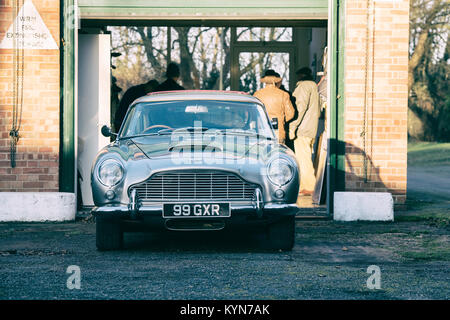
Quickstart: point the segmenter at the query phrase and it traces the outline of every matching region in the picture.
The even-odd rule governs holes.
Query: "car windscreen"
[[[121,138],[138,135],[156,133],[166,129],[171,130],[186,128],[195,128],[214,129],[233,132],[234,131],[254,133],[263,136],[273,138],[273,132],[266,114],[262,106],[255,103],[243,102],[207,100],[186,100],[184,101],[142,102],[132,106],[125,120],[120,133]]]

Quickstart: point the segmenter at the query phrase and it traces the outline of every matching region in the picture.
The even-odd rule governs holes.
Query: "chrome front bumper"
[[[263,204],[259,206],[255,203],[251,204],[237,204],[230,202],[231,216],[236,215],[241,215],[252,216],[258,218],[262,218],[268,215],[276,215],[280,216],[295,215],[298,210],[297,204],[287,204],[271,203]],[[117,215],[126,218],[137,218],[141,216],[158,216],[162,218],[163,207],[163,203],[156,203],[152,204],[145,204],[140,206],[128,205],[110,205],[94,207],[92,210],[92,215]],[[198,201],[198,203],[204,203],[207,201]],[[181,200],[177,203],[183,202]]]

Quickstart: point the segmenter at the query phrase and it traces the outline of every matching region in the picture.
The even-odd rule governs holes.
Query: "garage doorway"
[[[101,3],[88,0],[79,0],[78,4],[81,8],[81,30],[73,30],[72,25],[64,23],[62,31],[66,44],[63,55],[64,67],[63,65],[62,128],[61,134],[60,191],[72,192],[76,190],[76,167],[77,151],[76,145],[77,133],[75,128],[77,115],[76,86],[71,87],[77,76],[76,65],[76,41],[78,31],[89,29],[102,30],[98,33],[108,33],[107,26],[146,26],[150,25],[175,27],[182,26],[244,28],[248,27],[261,28],[281,27],[299,29],[310,34],[316,33],[313,28],[324,34],[329,45],[328,66],[331,62],[329,86],[327,91],[329,106],[327,110],[329,135],[327,139],[328,151],[327,169],[330,171],[326,178],[327,194],[327,213],[332,212],[333,192],[342,189],[344,182],[342,178],[344,153],[339,142],[342,137],[343,100],[338,98],[343,96],[343,24],[343,6],[339,6],[340,0],[329,0],[289,2],[289,5],[280,4],[273,10],[272,2],[262,2],[257,9],[249,2],[241,1],[237,4],[207,4],[189,3],[188,11],[179,8],[186,8],[185,4],[180,2],[173,6],[152,4],[140,3],[136,6],[127,4],[116,5],[109,7],[109,0]],[[297,46],[293,53],[280,45],[271,51],[268,41],[263,40],[260,48],[251,48],[254,44],[236,42],[232,49],[236,49],[232,59],[239,60],[239,53],[284,53],[284,61],[289,60],[289,65],[285,68],[290,70],[284,77],[289,90],[296,78],[291,75],[300,65],[298,60],[308,56],[308,64],[316,74],[316,64],[309,64],[320,59],[310,56],[304,46]],[[230,87],[236,88],[236,83],[239,84],[239,77],[231,79],[231,74],[240,76],[240,64],[230,62]],[[70,15],[72,0],[64,4],[65,16]],[[232,18],[238,15],[241,19]]]
[[[262,87],[260,80],[266,69],[273,69],[280,74],[284,88],[292,93],[296,83],[295,71],[299,68],[307,66],[314,70],[315,75],[320,71],[327,40],[327,30],[325,26],[308,27],[304,25],[278,26],[276,20],[264,26],[221,26],[204,24],[200,25],[169,25],[163,26],[141,25],[112,26],[98,25],[81,28],[78,33],[78,97],[79,159],[78,163],[83,206],[93,206],[93,201],[90,192],[90,173],[88,169],[96,153],[107,142],[98,136],[99,126],[105,124],[104,115],[110,115],[110,124],[114,124],[114,115],[123,93],[132,86],[144,83],[151,79],[164,81],[164,74],[167,63],[173,61],[180,65],[181,73],[181,85],[188,89],[211,89],[243,91],[252,94]],[[96,64],[94,68],[86,68],[90,60],[98,61],[98,53],[84,56],[86,39],[107,38],[111,36],[111,51],[103,51],[103,59],[111,59],[111,65],[103,63],[103,69]],[[89,105],[85,102],[88,91],[100,87],[89,83],[105,84],[105,73],[110,73],[110,103],[91,100]],[[312,208],[325,208],[313,204],[311,198],[305,198],[301,205]],[[319,132],[318,137],[322,134],[324,127],[322,118]],[[93,121],[99,125],[85,126]],[[314,23],[326,25],[326,21]],[[83,143],[87,138],[91,143]]]

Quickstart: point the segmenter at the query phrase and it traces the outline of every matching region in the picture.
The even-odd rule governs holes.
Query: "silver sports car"
[[[299,187],[299,172],[295,156],[289,148],[278,143],[274,132],[277,128],[276,119],[269,120],[263,104],[257,99],[245,93],[217,91],[175,91],[149,94],[133,102],[118,133],[113,133],[105,125],[101,132],[106,136],[117,135],[116,140],[101,150],[94,161],[91,174],[92,188],[95,205],[93,212],[96,218],[96,243],[99,250],[119,249],[123,244],[123,232],[137,229],[129,227],[137,225],[148,231],[165,230],[178,231],[221,230],[240,226],[258,233],[260,241],[265,248],[289,250],[294,246],[296,203]]]

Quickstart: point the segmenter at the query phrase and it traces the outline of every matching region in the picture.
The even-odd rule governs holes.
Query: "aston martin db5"
[[[102,128],[102,133],[106,136],[116,135],[116,139],[99,152],[92,167],[91,180],[94,203],[93,213],[96,219],[96,243],[99,250],[119,249],[123,243],[123,233],[134,230],[133,225],[150,232],[159,230],[182,231],[216,231],[240,227],[252,232],[258,232],[258,238],[264,248],[291,250],[294,244],[296,204],[299,188],[299,168],[292,150],[277,142],[274,130],[278,129],[276,121],[269,119],[264,106],[259,100],[245,93],[218,91],[173,91],[149,94],[134,101],[129,108],[119,132],[113,134],[107,125]]]

